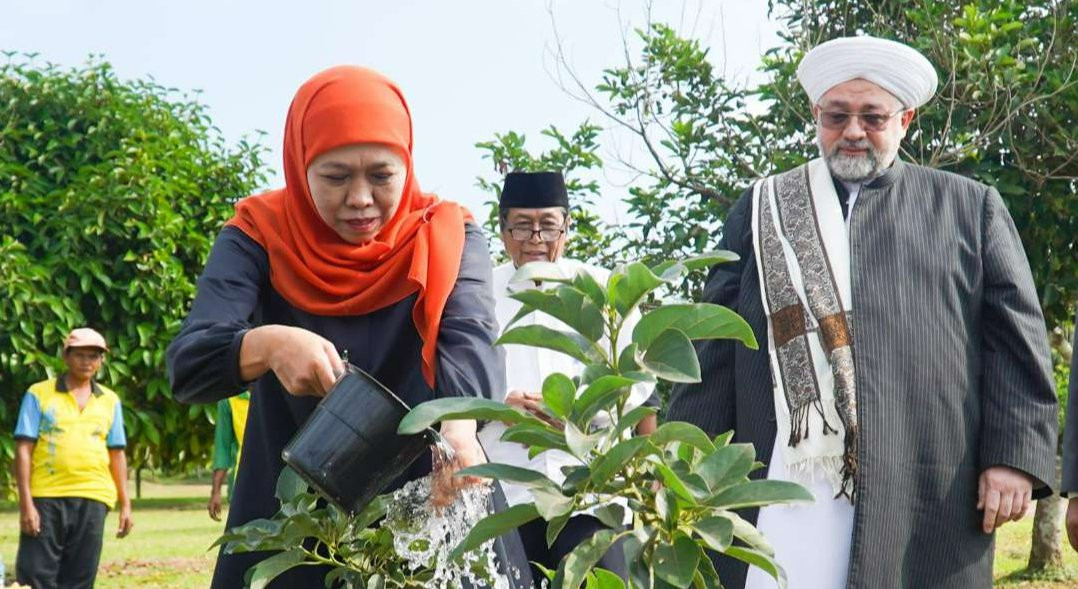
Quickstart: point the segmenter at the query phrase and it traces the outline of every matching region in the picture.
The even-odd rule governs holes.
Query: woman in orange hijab
[[[281,452],[344,368],[340,353],[413,405],[438,396],[484,396],[504,386],[503,368],[493,344],[497,336],[491,288],[490,260],[484,236],[464,208],[420,191],[412,160],[412,119],[398,86],[376,72],[356,67],[336,67],[315,75],[299,89],[290,107],[284,137],[285,188],[240,200],[235,216],[219,234],[202,275],[190,314],[167,352],[174,397],[186,403],[212,403],[254,383],[242,457],[227,523],[228,528],[276,513],[275,482],[282,468]],[[444,424],[442,432],[456,451],[458,468],[485,461],[471,420]],[[242,587],[244,572],[266,554],[219,555],[212,587]],[[321,572],[304,566],[280,577],[274,586],[322,587]],[[395,486],[429,473],[430,459],[419,460]]]

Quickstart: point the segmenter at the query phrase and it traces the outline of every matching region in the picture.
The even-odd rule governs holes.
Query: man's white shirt
[[[492,399],[503,402],[508,392],[516,390],[532,393],[541,393],[544,379],[556,371],[571,377],[578,376],[584,367],[581,362],[562,353],[535,347],[511,344],[504,346],[507,388],[502,391],[492,391]],[[527,446],[516,443],[499,441],[507,426],[500,422],[490,422],[477,434],[490,462],[525,467],[544,474],[558,485],[565,480],[562,467],[582,464],[578,459],[562,451],[550,450],[529,459]],[[512,283],[511,279],[516,270],[512,262],[495,268],[493,272],[493,287],[498,323],[504,329],[523,305],[509,296],[514,293],[536,287],[532,281]],[[555,262],[566,276],[574,276],[580,269],[589,272],[600,284],[605,285],[610,271],[570,259],[563,258]],[[513,326],[540,325],[559,330],[570,330],[564,323],[542,312],[534,312],[517,321]],[[532,502],[532,497],[526,488],[509,483],[501,482],[509,506]],[[627,408],[641,406],[651,394],[653,385],[635,385],[630,395]],[[636,314],[627,320],[618,344],[621,349],[630,342],[630,335],[640,315]]]

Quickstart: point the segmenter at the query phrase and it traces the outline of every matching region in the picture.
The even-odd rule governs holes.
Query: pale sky
[[[575,70],[590,86],[597,82],[602,69],[623,63],[622,30],[647,23],[647,3],[641,0],[478,0],[286,1],[6,0],[0,18],[0,49],[40,53],[39,59],[63,65],[81,64],[90,53],[102,53],[124,79],[151,75],[162,85],[188,90],[198,88],[212,118],[230,142],[262,129],[273,186],[280,184],[280,147],[285,116],[294,92],[305,79],[327,67],[343,63],[363,65],[383,72],[401,86],[413,112],[416,172],[423,188],[467,205],[482,216],[484,197],[475,186],[476,175],[490,175],[492,168],[473,144],[512,129],[527,135],[530,147],[544,147],[539,131],[553,123],[568,132],[586,118],[606,127],[600,114],[565,94],[554,81],[555,25]],[[766,0],[655,0],[651,20],[665,22],[711,46],[711,59],[735,80],[752,77],[762,51],[777,44],[776,25],[768,20]],[[610,189],[607,216],[623,191]],[[609,151],[602,154],[609,162],[614,159]]]

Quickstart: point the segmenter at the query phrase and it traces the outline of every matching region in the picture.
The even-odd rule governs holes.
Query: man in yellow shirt
[[[19,499],[21,533],[16,563],[16,580],[35,589],[64,588],[93,588],[100,557],[105,516],[118,500],[120,505],[118,537],[125,537],[133,526],[130,501],[126,492],[125,436],[121,403],[116,393],[93,381],[108,348],[102,335],[88,327],[72,330],[65,342],[62,355],[68,371],[53,380],[46,380],[32,385],[23,398],[15,431],[16,445],[15,468]]]

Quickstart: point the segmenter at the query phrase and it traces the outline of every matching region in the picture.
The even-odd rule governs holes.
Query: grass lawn
[[[115,538],[116,518],[111,513],[106,523],[106,538],[97,585],[101,589],[135,588],[202,589],[209,586],[216,551],[208,553],[207,549],[221,531],[223,524],[210,520],[204,506],[209,493],[208,485],[172,485],[145,482],[143,490],[144,499],[134,502],[135,529],[129,537],[121,540]],[[1032,516],[1023,521],[1005,526],[998,535],[995,568],[996,586],[1011,589],[1066,589],[1078,586],[1078,556],[1069,546],[1065,548],[1065,562],[1074,575],[1073,579],[1027,580],[1018,578],[1016,573],[1024,567],[1029,551]],[[0,507],[0,552],[11,576],[13,572],[18,538],[18,513],[10,504]]]

